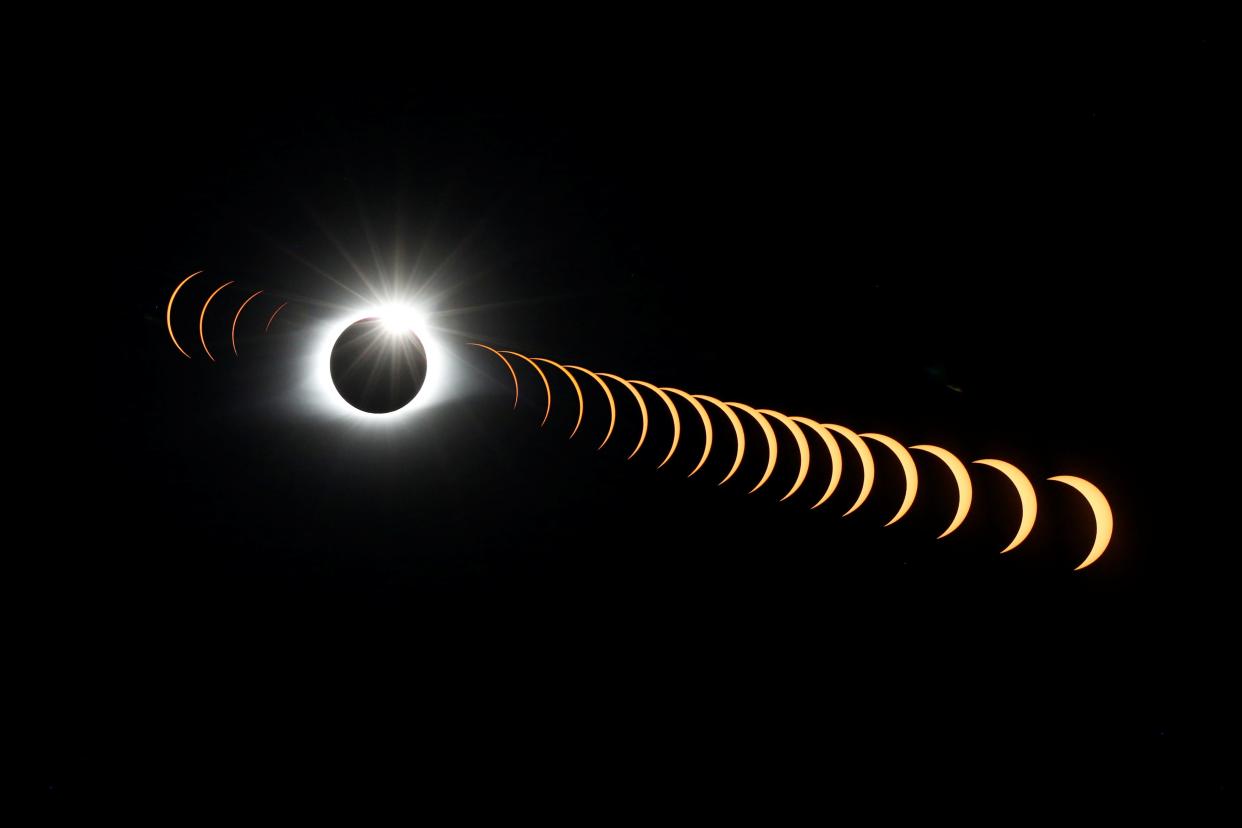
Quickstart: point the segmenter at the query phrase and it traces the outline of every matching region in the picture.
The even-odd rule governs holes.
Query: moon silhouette
[[[897,457],[901,465],[905,480],[905,493],[904,498],[896,514],[885,526],[890,526],[902,518],[908,511],[912,505],[916,496],[918,484],[917,468],[908,450],[896,440],[883,434],[873,433],[864,433],[859,436],[874,440],[890,449]]]
[[[535,357],[534,360],[540,362],[544,362],[557,368],[566,375],[576,392],[578,404],[578,414],[576,423],[569,436],[569,440],[573,438],[580,426],[584,415],[584,402],[581,388],[576,379],[564,366],[552,360],[540,357]]]
[[[610,412],[610,418],[609,427],[602,442],[597,448],[597,450],[602,449],[604,445],[608,442],[614,430],[616,418],[616,407],[615,400],[610,389],[600,376],[586,368],[576,365],[566,365],[568,369],[580,371],[590,377],[599,384],[608,401]]]
[[[613,374],[600,372],[599,376],[611,379],[620,383],[630,391],[639,406],[641,418],[641,431],[639,439],[633,451],[627,456],[627,460],[632,459],[641,447],[647,435],[648,427],[648,412],[644,401],[640,393],[628,380]]]
[[[214,291],[210,295],[205,302],[200,313],[199,327],[200,341],[209,358],[214,362],[214,357],[211,353],[205,340],[204,331],[204,324],[205,314],[209,305],[216,295],[228,286],[235,282],[231,280],[220,286]]]
[[[980,459],[972,462],[994,468],[1004,474],[1013,484],[1019,495],[1021,510],[1021,517],[1018,530],[1010,544],[1001,551],[1002,554],[1012,550],[1022,543],[1032,531],[1035,522],[1037,510],[1037,500],[1033,486],[1024,473],[1015,466],[1005,461],[993,459]]]
[[[1088,502],[1093,512],[1096,523],[1096,534],[1094,542],[1086,558],[1083,562],[1076,567],[1075,571],[1083,569],[1096,562],[1103,554],[1111,539],[1114,524],[1112,510],[1105,496],[1094,484],[1080,477],[1065,475],[1047,478],[1051,481],[1059,482],[1069,486],[1079,492]]]
[[[868,447],[858,434],[847,428],[836,424],[822,423],[823,427],[842,435],[851,445],[859,456],[862,468],[862,482],[857,500],[842,516],[847,516],[855,511],[865,502],[873,487],[875,474],[874,459]]]
[[[942,539],[957,529],[965,519],[970,508],[973,496],[972,484],[966,467],[957,457],[948,451],[938,446],[925,444],[912,446],[911,448],[929,453],[938,458],[949,468],[955,480],[958,491],[958,506],[955,514],[947,529],[939,535],[937,539]]]
[[[692,395],[680,389],[665,386],[662,390],[680,396],[692,405],[700,417],[704,427],[705,437],[705,445],[701,456],[697,464],[687,477],[692,477],[705,463],[711,451],[713,439],[713,431],[709,416],[701,403]]]
[[[170,296],[166,309],[166,323],[169,335],[175,347],[187,358],[192,358],[180,345],[174,334],[171,319],[172,306],[179,292],[186,283],[195,276],[204,272],[200,270],[190,274],[178,284]]]
[[[662,468],[674,454],[680,439],[681,428],[679,415],[672,401],[662,389],[648,382],[633,379],[633,384],[643,386],[654,392],[666,405],[671,415],[673,427],[673,435],[669,452],[656,468]]]
[[[404,408],[421,390],[427,375],[427,358],[425,346],[413,330],[394,330],[378,317],[368,317],[351,324],[340,334],[331,351],[329,366],[332,382],[343,399],[356,409],[373,414],[385,414]]]
[[[721,410],[729,420],[734,430],[736,443],[736,449],[734,461],[729,471],[717,486],[722,485],[730,479],[740,466],[745,450],[745,437],[743,428],[739,419],[734,411],[726,404],[717,398],[707,395],[699,394],[694,396],[701,400],[705,400],[713,404]]]
[[[231,343],[235,356],[238,356],[238,353],[235,338],[235,332],[237,323],[242,311],[254,298],[263,293],[260,289],[246,299],[241,305],[236,312],[232,323],[231,332]]]
[[[765,484],[773,472],[776,463],[778,450],[774,431],[770,423],[765,416],[761,414],[755,409],[743,403],[729,402],[725,404],[745,412],[754,418],[764,432],[768,448],[768,462],[764,473],[760,480],[748,493],[753,493]]]
[[[801,487],[808,473],[810,458],[809,446],[805,437],[801,430],[792,419],[781,413],[770,409],[760,409],[759,414],[775,418],[787,427],[793,435],[799,449],[800,465],[797,477],[790,490],[781,498],[782,502],[790,497]]]
[[[798,416],[791,416],[791,420],[810,428],[821,438],[828,450],[832,464],[832,468],[830,480],[825,492],[818,501],[810,508],[815,509],[821,505],[833,494],[839,483],[843,465],[841,452],[837,441],[825,427],[809,418]]]

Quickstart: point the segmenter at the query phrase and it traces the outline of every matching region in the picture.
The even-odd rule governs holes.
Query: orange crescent
[[[700,417],[704,427],[705,435],[705,444],[703,452],[697,464],[687,477],[693,476],[705,463],[710,453],[713,440],[713,431],[709,416],[701,403],[692,395],[680,389],[665,386],[663,390],[680,396],[692,405]]]
[[[269,318],[268,322],[265,326],[265,333],[269,331],[272,323],[281,310],[287,306],[288,300],[277,307]]]
[[[584,402],[581,388],[576,379],[564,366],[552,360],[540,357],[535,357],[534,360],[540,362],[544,362],[557,368],[566,375],[570,382],[573,386],[577,396],[578,404],[578,415],[576,423],[568,439],[572,439],[581,425],[584,412]]]
[[[170,296],[166,310],[166,324],[171,339],[175,347],[187,358],[191,358],[189,354],[181,347],[174,334],[171,319],[171,312],[173,304],[179,292],[186,283],[195,276],[204,272],[200,270],[190,274],[178,284]]]
[[[814,509],[821,505],[833,494],[839,483],[842,472],[843,461],[839,445],[831,432],[819,423],[807,418],[799,416],[794,416],[790,419],[803,425],[809,427],[818,434],[828,449],[832,463],[831,477],[827,489],[818,502],[810,508]]]
[[[862,467],[862,482],[859,495],[855,503],[842,516],[847,516],[855,511],[865,502],[873,487],[875,473],[874,460],[869,449],[863,440],[853,431],[840,425],[823,423],[825,428],[842,435],[851,445],[859,456]]]
[[[799,449],[800,463],[799,473],[792,487],[781,500],[782,502],[790,497],[802,486],[808,473],[810,460],[809,446],[805,436],[792,419],[781,413],[770,409],[762,409],[758,412],[766,416],[774,417],[784,424],[792,433]]]
[[[540,424],[541,428],[545,425],[550,414],[550,409],[552,398],[550,385],[545,374],[535,361],[524,355],[514,351],[507,350],[502,353],[518,357],[532,366],[539,376],[545,388],[546,396],[545,414]]]
[[[234,283],[233,279],[220,286],[210,294],[203,306],[200,315],[199,325],[200,341],[209,358],[214,362],[214,357],[211,353],[206,343],[203,329],[204,325],[205,314],[209,305],[216,295],[226,287]]]
[[[740,420],[732,409],[727,404],[716,398],[708,395],[699,394],[694,396],[699,399],[708,401],[718,407],[728,418],[734,430],[737,445],[735,457],[732,467],[718,485],[722,485],[730,479],[738,469],[744,455],[745,447],[745,436]]]
[[[901,465],[905,480],[905,493],[904,498],[896,514],[885,526],[889,526],[901,519],[908,511],[913,503],[917,492],[918,484],[917,470],[913,458],[905,447],[894,439],[886,435],[875,433],[863,433],[860,437],[871,439],[889,448],[897,457]]]
[[[235,356],[238,356],[238,353],[235,340],[235,331],[238,320],[242,311],[246,306],[252,300],[264,291],[260,290],[255,292],[242,303],[235,315],[232,323],[231,332],[231,343]]]
[[[586,368],[575,365],[567,365],[567,369],[577,370],[589,376],[599,384],[605,395],[608,401],[610,412],[610,421],[608,430],[602,442],[597,448],[597,450],[601,449],[607,443],[611,436],[615,426],[616,416],[616,409],[615,400],[610,389],[600,376]]]
[[[654,392],[666,405],[671,415],[673,426],[673,433],[672,442],[668,454],[656,468],[662,468],[674,454],[680,439],[681,432],[680,417],[672,401],[662,389],[648,382],[640,380],[633,380],[634,385],[640,385]]]
[[[486,345],[479,343],[468,343],[472,346],[488,350],[497,356],[505,364],[509,371],[514,382],[515,390],[514,408],[516,409],[518,403],[519,393],[519,382],[515,371],[512,365],[506,357],[499,351]]]
[[[1092,509],[1096,522],[1096,537],[1092,547],[1084,561],[1076,567],[1075,571],[1083,569],[1097,561],[1103,554],[1111,539],[1114,525],[1112,510],[1105,496],[1094,484],[1082,478],[1073,476],[1058,476],[1049,478],[1050,481],[1063,483],[1075,489],[1087,500]]]
[[[777,456],[777,445],[774,431],[769,421],[755,409],[742,403],[730,402],[725,404],[750,414],[760,426],[764,433],[768,446],[769,454],[767,467],[759,482],[747,493],[753,493],[766,483],[775,467]]]
[[[640,437],[637,444],[634,449],[627,458],[627,460],[632,458],[638,451],[641,447],[647,434],[648,426],[648,412],[644,401],[641,395],[632,383],[619,376],[612,374],[600,372],[600,376],[615,380],[625,386],[632,394],[636,400],[640,410],[642,422]]]
[[[912,446],[911,448],[929,453],[937,457],[947,465],[954,477],[958,490],[959,495],[958,508],[949,526],[937,539],[942,539],[957,529],[962,523],[966,517],[971,505],[973,497],[973,487],[966,466],[957,457],[947,450],[937,446],[924,444]]]
[[[1017,533],[1008,546],[1002,550],[1002,554],[1015,548],[1027,538],[1034,526],[1037,510],[1037,503],[1035,491],[1030,481],[1022,471],[1008,462],[994,459],[975,460],[974,463],[988,466],[996,469],[1002,473],[1012,482],[1018,493],[1021,507],[1021,518]]]

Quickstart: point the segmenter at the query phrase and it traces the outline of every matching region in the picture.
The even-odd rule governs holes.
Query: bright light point
[[[402,333],[410,331],[421,332],[427,328],[427,315],[412,306],[391,304],[380,307],[375,314],[379,317],[385,329],[393,333]]]

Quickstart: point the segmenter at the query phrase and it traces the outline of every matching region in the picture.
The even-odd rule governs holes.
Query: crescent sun
[[[710,453],[713,440],[713,431],[710,419],[705,409],[698,399],[683,390],[671,387],[665,387],[661,390],[680,396],[692,405],[700,417],[704,427],[705,437],[705,445],[701,456],[697,464],[687,477],[693,476],[705,463]]]
[[[600,372],[600,376],[615,380],[620,383],[630,391],[639,406],[641,418],[641,432],[638,442],[632,452],[627,456],[627,460],[632,459],[644,443],[648,429],[648,412],[644,401],[641,395],[631,382],[617,375]]]
[[[787,427],[793,435],[798,446],[800,462],[798,475],[790,490],[781,498],[782,502],[790,497],[801,487],[805,480],[809,469],[810,456],[809,445],[802,431],[791,418],[779,412],[769,409],[761,409],[758,413],[775,418]]]
[[[662,468],[674,454],[680,439],[681,431],[680,418],[675,406],[672,401],[662,389],[648,382],[633,379],[633,384],[643,386],[654,392],[666,405],[671,415],[673,427],[673,435],[669,452],[656,468]]]
[[[1083,569],[1097,561],[1103,554],[1111,539],[1114,525],[1112,510],[1105,496],[1095,485],[1083,478],[1065,475],[1052,477],[1048,480],[1065,484],[1075,489],[1086,499],[1092,510],[1096,521],[1096,538],[1085,560],[1076,567],[1075,571]]]
[[[512,365],[506,357],[499,351],[486,345],[479,343],[469,343],[470,345],[484,349],[496,355],[506,366],[510,373],[514,383],[515,392],[514,403],[514,408],[516,409],[518,402],[520,392],[518,379],[515,371]]]
[[[886,435],[875,433],[864,433],[859,436],[874,440],[890,449],[897,457],[901,465],[905,481],[905,493],[904,498],[896,514],[885,526],[889,526],[901,519],[908,511],[913,503],[917,492],[918,482],[917,470],[912,457],[907,449],[896,440]]]
[[[835,491],[839,483],[843,465],[840,447],[830,431],[820,424],[808,418],[799,416],[793,416],[789,418],[795,422],[811,428],[821,439],[825,444],[829,452],[832,464],[831,478],[825,492],[821,497],[811,508],[816,509],[825,502]]]
[[[166,323],[168,332],[175,347],[187,358],[191,358],[189,354],[181,347],[174,334],[171,319],[171,313],[173,304],[179,292],[186,283],[195,276],[204,272],[200,270],[192,273],[180,282],[173,291],[168,302],[166,310]]]
[[[768,462],[764,473],[760,480],[748,493],[753,493],[765,484],[771,475],[775,467],[778,450],[774,430],[766,417],[755,409],[743,403],[729,402],[725,404],[747,413],[753,417],[763,430],[768,445]]]
[[[249,303],[252,300],[265,291],[259,290],[246,299],[241,305],[235,314],[232,324],[231,331],[231,345],[236,357],[238,354],[235,337],[236,326],[242,311]]]
[[[739,467],[745,452],[745,436],[740,420],[732,409],[726,404],[717,398],[707,395],[699,394],[694,396],[699,399],[708,401],[718,407],[729,420],[734,430],[736,442],[736,451],[734,461],[729,471],[718,485],[722,485],[732,477]]]
[[[842,435],[851,445],[859,456],[862,468],[862,482],[857,500],[842,516],[847,516],[859,508],[865,501],[871,492],[874,484],[875,472],[874,459],[868,447],[858,434],[847,428],[836,424],[822,423],[823,427]]]
[[[616,409],[615,400],[609,387],[598,374],[578,365],[567,365],[567,369],[577,370],[591,377],[600,386],[608,401],[610,412],[610,420],[608,429],[602,442],[597,448],[597,450],[602,449],[612,435],[616,419]]]
[[[994,459],[980,459],[972,462],[994,468],[1003,473],[1013,484],[1019,495],[1021,510],[1021,517],[1017,533],[1008,546],[1001,551],[1002,554],[1015,548],[1025,540],[1033,529],[1037,512],[1037,501],[1035,491],[1030,481],[1022,471],[1008,462]]]
[[[965,519],[970,508],[973,496],[972,484],[966,467],[961,460],[950,452],[938,446],[924,444],[912,446],[911,448],[929,453],[938,458],[949,468],[956,482],[959,497],[957,510],[949,526],[937,539],[942,539],[957,529]]]
[[[199,327],[200,341],[209,358],[214,362],[214,357],[211,353],[205,340],[204,331],[204,322],[207,309],[209,305],[216,295],[229,285],[234,284],[234,280],[231,280],[217,287],[209,296],[205,302],[200,313]]]
[[[573,438],[580,426],[584,415],[584,402],[581,388],[575,377],[562,365],[552,360],[540,357],[534,357],[535,361],[546,363],[555,367],[565,374],[573,386],[576,393],[578,404],[578,414],[576,423],[569,436],[569,440]]]
[[[501,353],[518,357],[528,363],[536,372],[542,381],[545,388],[546,398],[545,414],[540,424],[540,428],[545,425],[549,417],[552,398],[551,388],[546,376],[543,371],[535,361],[524,355],[514,351],[506,350]]]

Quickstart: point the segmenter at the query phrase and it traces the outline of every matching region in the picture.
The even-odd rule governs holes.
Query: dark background
[[[1156,37],[921,38],[761,36],[576,48],[425,52],[354,42],[347,55],[272,55],[257,47],[187,61],[175,51],[120,57],[65,105],[86,134],[56,149],[74,168],[100,288],[81,309],[91,332],[86,405],[74,404],[36,489],[59,505],[36,554],[30,645],[37,681],[35,784],[48,802],[346,791],[424,796],[459,789],[464,804],[520,796],[560,804],[581,793],[606,810],[668,799],[678,807],[833,808],[842,801],[971,804],[995,794],[1010,806],[1075,795],[1115,802],[1222,800],[1237,780],[1224,757],[1234,708],[1222,676],[1229,647],[1217,486],[1205,476],[1226,408],[1214,404],[1229,312],[1213,295],[1224,276],[1220,48],[1204,33],[1167,31]],[[466,338],[952,449],[964,458],[1009,458],[1036,480],[1041,512],[1030,541],[999,557],[1017,522],[1016,498],[999,474],[974,466],[975,508],[957,535],[935,542],[954,510],[950,477],[920,457],[922,495],[905,521],[883,529],[900,499],[897,464],[877,447],[878,487],[863,510],[840,519],[858,484],[848,469],[840,492],[813,514],[822,468],[793,502],[777,503],[793,472],[783,462],[769,487],[750,497],[761,451],[722,489],[728,439],[697,478],[684,480],[699,450],[692,420],[675,461],[656,471],[669,435],[654,406],[651,444],[627,463],[632,413],[602,453],[600,402],[589,399],[582,435],[566,443],[573,409],[563,389],[544,430],[537,384],[524,374],[525,405],[511,412],[503,366],[462,346]],[[297,392],[315,320],[361,283],[353,268],[431,287],[470,381],[459,395],[398,431],[379,434],[307,410]],[[270,336],[242,335],[242,358],[210,363],[196,352],[192,309],[178,320],[191,362],[175,353],[163,329],[164,302],[177,280],[197,269],[183,312],[225,278],[270,295],[292,300]],[[1079,473],[1108,494],[1118,523],[1110,551],[1092,569],[1072,572],[1091,544],[1090,510],[1070,491],[1039,480]]]

